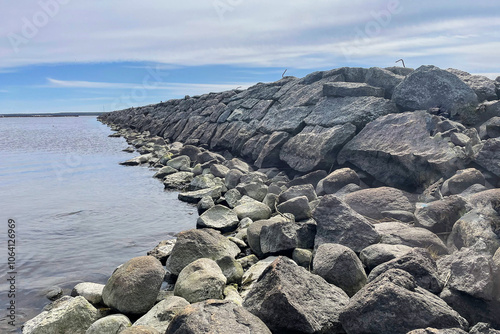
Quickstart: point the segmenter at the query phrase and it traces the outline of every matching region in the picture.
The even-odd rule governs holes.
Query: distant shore
[[[0,114],[0,118],[11,117],[69,117],[90,116],[98,116],[104,113],[102,112],[73,112],[69,113],[54,113],[26,114]]]

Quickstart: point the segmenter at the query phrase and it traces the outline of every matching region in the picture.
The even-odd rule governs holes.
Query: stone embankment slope
[[[244,91],[237,90],[169,101],[160,104],[117,111],[99,117],[129,141],[128,151],[142,154],[123,165],[149,165],[158,169],[155,175],[167,188],[180,190],[179,199],[198,205],[197,229],[182,232],[173,240],[164,240],[146,256],[134,258],[114,271],[106,285],[83,283],[76,286],[71,295],[55,301],[50,308],[26,324],[23,333],[349,333],[500,333],[500,95],[500,82],[456,70],[424,66],[415,70],[403,68],[345,68],[313,73],[301,79],[286,77],[274,83],[258,84]]]

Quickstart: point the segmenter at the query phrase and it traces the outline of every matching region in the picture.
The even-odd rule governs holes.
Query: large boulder
[[[353,184],[360,185],[360,181],[359,177],[356,172],[349,168],[342,168],[336,170],[329,174],[318,182],[316,189],[317,195],[333,194],[349,184]]]
[[[244,203],[238,205],[233,209],[239,219],[241,220],[245,218],[249,218],[255,221],[267,219],[271,216],[271,210],[269,206],[256,200],[251,200]]]
[[[167,261],[166,266],[167,270],[175,275],[179,275],[183,268],[195,260],[202,258],[208,258],[216,261],[217,260],[227,256],[234,257],[241,252],[238,246],[220,234],[220,232],[210,229],[193,229],[178,234],[176,243]]]
[[[391,269],[378,277],[368,284],[351,299],[345,311],[341,314],[340,319],[344,329],[348,334],[389,333],[405,334],[414,329],[430,327],[437,328],[459,328],[465,330],[469,327],[467,321],[438,297],[426,290],[418,286],[411,274],[399,269]]]
[[[143,316],[134,322],[134,326],[149,326],[156,329],[159,332],[163,334],[165,332],[173,318],[187,306],[190,304],[184,298],[176,296],[170,296],[165,299],[156,304],[156,305]]]
[[[449,113],[451,117],[455,117],[460,119],[467,124],[473,124],[477,121],[476,114],[476,108],[478,104],[478,99],[476,94],[471,88],[455,75],[449,72],[434,66],[421,66],[410,74],[395,88],[392,99],[402,110],[426,110],[432,108],[438,108],[444,112]]]
[[[368,281],[370,282],[385,272],[391,269],[401,269],[411,274],[415,280],[417,285],[435,294],[439,294],[443,288],[443,282],[441,281],[436,263],[432,258],[430,254],[427,250],[420,248],[414,248],[413,250],[401,256],[378,266],[373,269],[368,277]]]
[[[197,223],[197,228],[209,228],[217,230],[223,233],[234,231],[238,227],[239,221],[237,214],[232,210],[222,205],[216,205],[206,211],[198,218]]]
[[[329,127],[351,123],[359,130],[363,128],[368,123],[384,115],[399,112],[396,106],[392,101],[379,97],[365,96],[363,97],[345,97],[341,98],[333,97],[325,97],[316,104],[312,111],[304,120],[307,125]]]
[[[166,189],[183,189],[187,188],[193,179],[195,175],[191,172],[181,171],[183,172],[179,172],[172,174],[168,175],[163,179],[163,183]]]
[[[244,300],[244,307],[262,320],[273,332],[282,333],[318,333],[339,332],[341,328],[338,318],[349,301],[348,296],[339,288],[326,282],[323,278],[310,273],[305,269],[296,265],[292,260],[280,257],[265,269]]]
[[[357,252],[359,252],[370,245],[377,243],[380,239],[379,233],[375,230],[374,226],[362,216],[354,211],[344,202],[334,195],[325,195],[321,200],[317,208],[314,210],[313,217],[317,224],[317,232],[315,240],[315,248],[324,243],[337,243],[348,247]]]
[[[175,285],[174,294],[183,298],[190,303],[194,303],[204,301],[208,299],[223,299],[223,291],[226,284],[227,280],[222,271],[215,261],[207,258],[201,258],[187,265],[180,273]]]
[[[24,324],[23,330],[23,334],[50,334],[54,333],[69,334],[85,334],[86,331],[99,317],[97,309],[93,306],[82,296],[72,298],[68,298],[67,300],[57,303],[57,305],[48,311],[44,311]]]
[[[114,334],[119,333],[132,325],[130,319],[126,316],[122,314],[114,314],[102,318],[93,323],[87,330],[84,334]]]
[[[312,272],[320,276],[330,283],[342,289],[347,295],[351,297],[365,285],[367,281],[367,277],[362,264],[358,257],[350,248],[337,244],[321,244],[316,250],[314,254],[312,266],[313,268]]]
[[[244,308],[229,301],[210,300],[200,303],[196,303],[188,306],[173,319],[165,333],[166,334],[193,334],[206,333],[229,334],[243,333],[256,334],[271,334],[271,332],[263,322]]]
[[[384,97],[384,89],[379,87],[374,87],[364,83],[342,82],[332,82],[324,84],[323,89],[323,96],[342,97],[356,97],[365,96]]]
[[[278,205],[276,210],[281,213],[292,213],[297,221],[304,220],[311,218],[311,210],[307,196],[302,196],[293,198]]]
[[[141,315],[145,313],[153,306],[155,302],[165,275],[165,271],[160,261],[154,257],[150,256],[141,256],[130,260],[116,269],[108,280],[103,290],[103,300],[104,304],[117,310],[122,313],[136,315]]]
[[[420,207],[414,212],[417,219],[415,226],[425,228],[435,233],[448,233],[452,231],[453,226],[458,219],[467,212],[466,205],[466,200],[459,196],[453,195],[445,198],[441,200],[432,202]]]
[[[479,101],[489,101],[498,99],[496,92],[495,81],[488,78],[484,76],[478,75],[472,75],[469,73],[456,69],[449,68],[447,71],[457,76],[464,82],[472,89],[473,89],[477,96]]]
[[[441,193],[445,196],[457,194],[461,193],[474,184],[478,184],[485,185],[485,178],[481,172],[474,168],[470,168],[466,169],[457,171],[455,175],[448,179],[444,181],[441,189]]]
[[[500,177],[500,158],[498,154],[500,147],[500,138],[495,138],[491,139],[488,139],[484,144],[478,153],[474,158],[475,162],[490,172],[494,174],[498,177]]]
[[[317,169],[324,168],[330,168],[336,161],[337,154],[344,145],[355,136],[356,127],[349,123],[338,125],[329,128],[318,125],[314,126],[307,126],[299,133],[286,142],[281,149],[280,154],[280,158],[296,171],[307,172]]]
[[[351,163],[374,177],[385,184],[402,189],[413,190],[436,181],[443,176],[450,177],[458,170],[465,167],[465,153],[463,148],[454,146],[439,134],[438,123],[442,121],[440,117],[431,115],[425,111],[416,111],[389,115],[381,117],[370,123],[342,149],[338,156],[338,164]]]
[[[458,250],[464,247],[472,247],[479,241],[484,242],[489,253],[493,255],[500,246],[500,239],[498,235],[498,232],[500,228],[500,218],[498,212],[489,207],[475,209],[467,213],[463,216],[455,223],[447,240],[448,247],[452,250]]]
[[[401,245],[377,244],[369,246],[362,250],[359,257],[365,267],[370,271],[377,266],[392,260],[396,258],[404,255],[410,251],[412,247]]]
[[[192,191],[186,192],[182,192],[178,194],[178,199],[185,202],[192,203],[197,203],[203,198],[207,196],[211,197],[213,199],[217,199],[221,197],[221,187],[219,186],[216,186],[208,188]]]
[[[448,254],[448,249],[441,239],[435,234],[427,229],[409,226],[408,224],[397,222],[386,222],[384,223],[375,224],[375,229],[381,235],[380,243],[394,245],[405,245],[411,247],[415,247],[426,248],[439,255]]]
[[[258,261],[250,266],[244,273],[242,279],[241,287],[240,291],[241,297],[245,298],[248,293],[252,288],[266,268],[273,262],[278,258],[274,256],[270,256]]]
[[[500,292],[496,292],[496,280],[500,272],[494,262],[491,254],[472,248],[462,248],[461,250],[450,255],[440,258],[437,263],[443,279],[447,280],[447,287],[454,290],[463,292],[471,296],[485,300],[500,300]]]
[[[383,219],[383,214],[381,212],[393,210],[401,210],[413,212],[414,210],[414,205],[409,200],[403,191],[395,188],[385,187],[378,188],[370,188],[357,191],[346,195],[343,199],[351,208],[360,214],[373,219]]]

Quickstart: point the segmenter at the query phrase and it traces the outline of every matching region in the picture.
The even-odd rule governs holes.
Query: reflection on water
[[[120,150],[128,146],[122,138],[107,138],[111,131],[92,117],[66,118],[0,118],[0,189],[1,219],[7,224],[7,219],[13,219],[17,222],[16,237],[18,275],[16,285],[17,322],[21,323],[37,314],[48,301],[44,298],[44,290],[54,285],[60,285],[68,293],[75,284],[84,281],[104,283],[115,267],[135,256],[143,255],[159,242],[195,225],[194,207],[177,200],[177,192],[164,192],[162,183],[152,177],[153,171],[145,167],[125,167],[117,164],[133,156]],[[6,278],[3,270],[0,283],[0,297],[3,310],[8,304]],[[5,311],[0,316],[0,333],[16,333],[6,324]],[[0,238],[1,249],[7,249],[6,228]]]

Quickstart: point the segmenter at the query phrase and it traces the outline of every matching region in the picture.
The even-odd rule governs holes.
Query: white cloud
[[[255,84],[246,82],[240,83],[224,83],[220,84],[202,83],[179,83],[153,82],[146,84],[98,82],[82,81],[75,81],[59,80],[47,77],[48,85],[44,87],[63,88],[70,88],[115,89],[146,90],[165,90],[171,93],[176,94],[189,92],[189,94],[194,94],[212,92],[219,92],[234,89],[238,87],[245,89]]]
[[[104,2],[86,1],[71,1],[66,5],[61,5],[57,13],[31,37],[19,46],[19,52],[15,53],[7,38],[0,39],[0,66],[5,68],[37,64],[130,61],[162,63],[169,67],[217,64],[306,68],[326,67],[330,68],[341,65],[350,65],[350,61],[371,64],[378,57],[391,58],[414,57],[417,64],[421,58],[448,57],[450,63],[463,65],[464,69],[481,71],[498,70],[499,65],[492,61],[497,52],[487,55],[485,51],[498,50],[500,20],[498,3],[480,0],[473,2],[462,0],[442,2],[423,0],[418,3],[401,2],[401,12],[390,16],[386,24],[375,13],[386,12],[391,0],[360,1],[319,0],[314,2],[304,0],[288,1],[243,0],[239,1],[218,0],[228,6],[222,14],[215,9],[213,1],[184,0],[179,2],[152,0],[139,3],[129,0],[109,0]],[[22,36],[23,18],[33,22],[34,15],[42,10],[37,0],[27,0],[22,2],[10,2],[0,14],[4,36],[12,32]],[[366,30],[378,24],[380,31],[366,39]],[[345,58],[345,47],[356,52]],[[364,35],[362,40],[356,39],[360,32]]]

